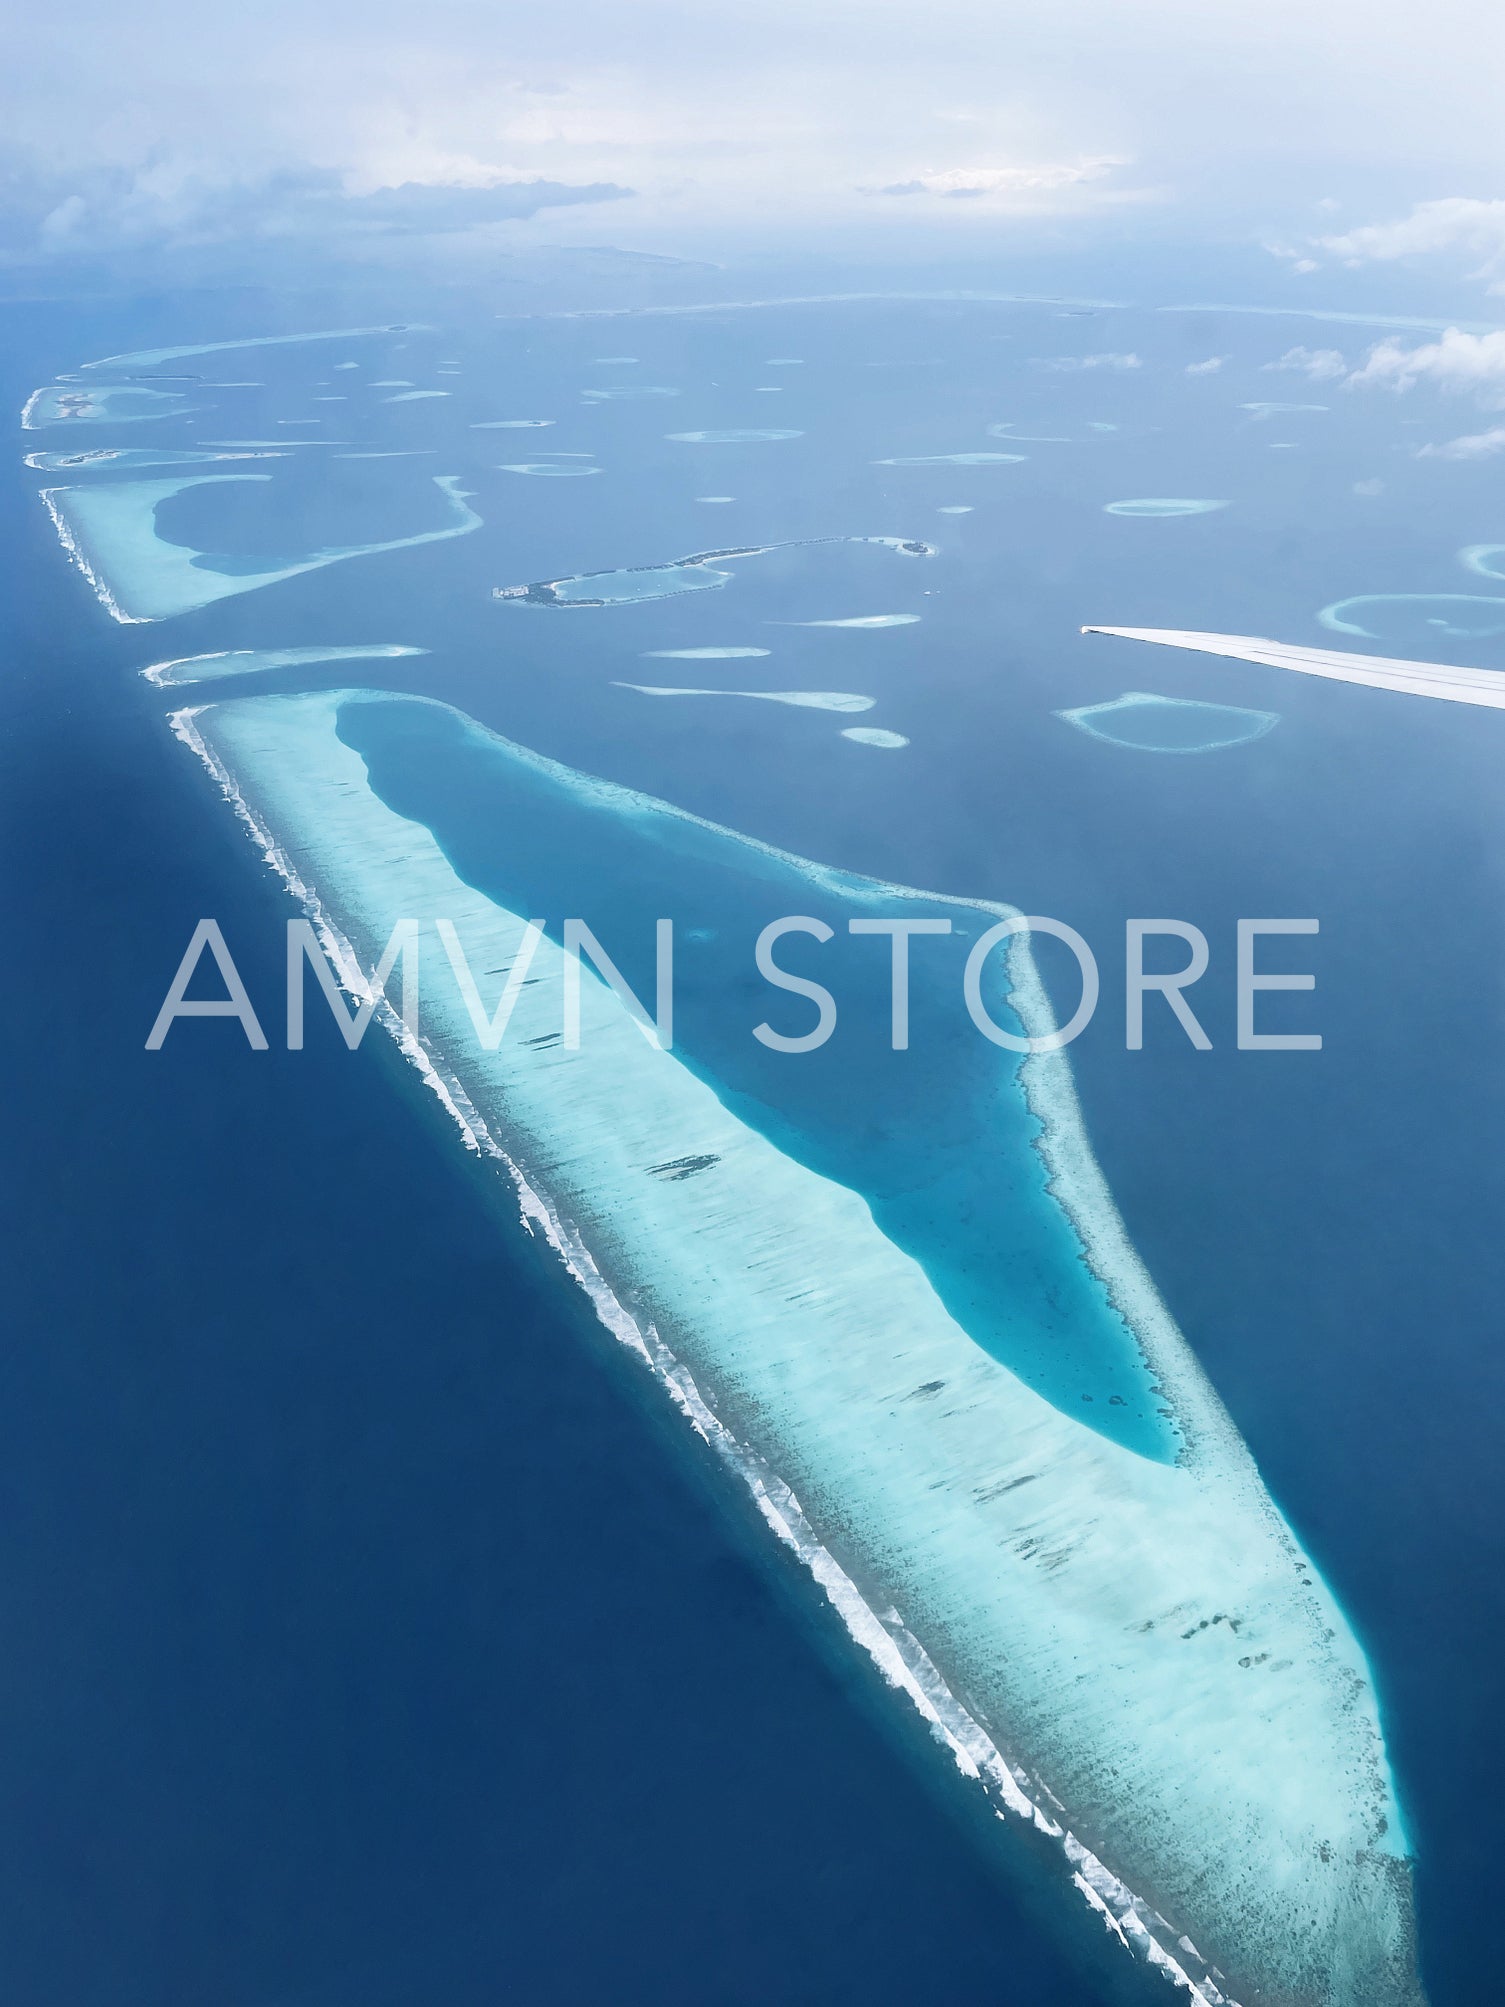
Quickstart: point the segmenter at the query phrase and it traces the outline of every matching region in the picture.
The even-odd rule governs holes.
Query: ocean
[[[1498,1425],[1491,1395],[1499,962],[1497,718],[1078,632],[1087,623],[1202,629],[1476,665],[1502,664],[1487,471],[1416,455],[1449,413],[1334,387],[1287,351],[1320,335],[1259,317],[941,297],[463,324],[421,299],[401,327],[86,369],[33,411],[23,453],[125,457],[24,470],[10,501],[22,657],[8,692],[20,1160],[10,1574],[27,1646],[13,1666],[11,1944],[16,1997],[273,2000],[870,1998],[1136,2000],[1162,1987],[1072,1886],[1049,1833],[983,1796],[885,1684],[740,1486],[518,1217],[510,1186],[384,1038],[348,1054],[316,999],[305,1052],[280,1051],[286,893],[165,716],[185,706],[248,811],[353,937],[379,912],[384,816],[424,829],[462,887],[519,916],[583,917],[646,997],[655,915],[679,927],[675,1082],[691,1129],[714,1099],[770,1210],[790,1165],[790,1221],[844,1192],[867,1206],[893,1307],[913,1280],[1091,1456],[1106,1541],[1122,1535],[1118,1482],[1161,1486],[1185,1440],[1216,1436],[1204,1371],[1372,1681],[1398,1813],[1386,1846],[1411,1851],[1426,1997],[1461,2001],[1490,1956],[1463,1853],[1501,1744],[1489,1710]],[[1126,1236],[1190,1350],[1147,1354],[1040,1168],[1041,1093],[958,1010],[963,950],[997,906],[1057,917],[1098,955],[1103,1003],[1068,1058],[1085,1134]],[[1146,1771],[1118,1800],[1101,1772],[1127,1758],[1014,1638],[992,1696],[949,1603],[917,1566],[905,1547],[903,1635],[972,1667],[966,1693],[1048,1821],[1052,1778],[1010,1735],[1076,1769],[1061,1819],[1141,1859],[1176,1940],[1196,1919],[1166,1895],[1232,1862],[1194,1812],[1166,1836],[1144,1792],[1190,1806],[1175,1760],[1227,1797],[1186,1721],[1128,1721]],[[622,1302],[648,1305],[754,1446],[784,1445],[814,1529],[865,1592],[896,1554],[892,1474],[931,1439],[907,1418],[862,1491],[727,1348],[755,1288],[725,1266],[671,1288],[661,1266],[678,1230],[602,1211],[593,1252]],[[811,1012],[757,983],[749,946],[766,917],[948,914],[960,939],[914,943],[913,1049],[889,1051],[886,944],[845,938],[780,956],[840,994],[842,1022],[819,1053],[775,1056],[747,1035],[760,1014],[797,1033]],[[162,334],[162,310],[33,311],[12,408],[97,356],[270,333],[263,316]],[[1123,1046],[1123,927],[1136,915],[1200,927],[1211,967],[1189,997],[1212,1043],[1202,1052],[1151,996],[1142,1052]],[[232,1022],[177,1023],[159,1054],[142,1043],[196,920],[216,916],[271,1038],[254,1053]],[[1267,967],[1316,972],[1311,995],[1260,998],[1261,1026],[1322,1033],[1320,1054],[1235,1048],[1234,926],[1246,915],[1315,917],[1320,934],[1261,944]],[[525,1136],[585,1221],[606,1192],[602,1155],[549,1144],[564,1092],[542,1053]],[[1252,1703],[1273,1737],[1227,1750],[1230,1772],[1294,1769],[1304,1730]],[[335,849],[321,779],[346,758],[367,819]],[[800,1272],[819,1291],[869,1246],[856,1213]],[[180,400],[162,417],[87,397],[112,375]],[[666,1147],[655,1195],[699,1204],[699,1158]],[[1256,1938],[1279,1967],[1289,1885],[1276,1861]],[[1039,939],[1039,977],[1069,1016],[1076,965]],[[1247,1483],[1234,1437],[1198,1510]],[[67,562],[35,493],[42,485],[97,590]],[[979,1592],[975,1634],[1028,1603]],[[693,1244],[731,1247],[717,1213]]]

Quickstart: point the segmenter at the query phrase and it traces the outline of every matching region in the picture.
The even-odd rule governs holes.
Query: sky
[[[1505,166],[1497,143],[1505,48],[1497,7],[1469,0],[1032,0],[927,0],[923,7],[880,0],[432,0],[421,9],[375,0],[221,9],[163,0],[143,12],[81,0],[64,10],[33,7],[10,29],[0,132],[0,261],[14,270],[60,272],[83,261],[201,257],[214,246],[258,244],[292,260],[334,246],[353,259],[404,257],[415,244],[611,244],[694,258],[838,246],[865,256],[987,255],[1013,233],[1225,240],[1261,247],[1289,271],[1424,266],[1431,258],[1482,298],[1505,283]]]

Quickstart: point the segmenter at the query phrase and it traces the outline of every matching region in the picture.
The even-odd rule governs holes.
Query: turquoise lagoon
[[[196,409],[184,393],[139,385],[91,386],[57,385],[38,390],[28,402],[21,417],[24,429],[45,429],[61,425],[140,422],[188,415]]]
[[[806,1563],[891,1684],[910,1695],[962,1770],[1058,1846],[1086,1899],[1139,1951],[1206,2001],[1317,1998],[1362,2007],[1416,2002],[1405,1845],[1363,1654],[1143,1271],[1091,1154],[1061,1053],[1004,1059],[972,1030],[944,1029],[965,946],[1007,911],[835,873],[530,753],[437,703],[351,691],[245,700],[179,713],[176,721],[317,925],[355,995],[399,918],[417,918],[438,969],[437,922],[449,921],[466,959],[464,983],[428,980],[422,1040],[383,1015],[471,1145],[510,1167],[526,1216],[552,1240],[610,1327],[648,1362]],[[954,933],[915,965],[914,1018],[939,1034],[893,1054],[863,1012],[856,1057],[870,1119],[851,1123],[852,1062],[805,1074],[747,1037],[747,997],[736,989],[756,920],[783,913],[950,918]],[[557,914],[582,911],[643,996],[652,991],[635,961],[669,865],[685,922],[674,1045],[665,1051],[613,988],[585,972],[579,1047],[563,1044]],[[994,1017],[1041,1034],[1050,1012],[1029,955],[1020,949],[986,995]],[[873,942],[845,936],[820,973],[838,989],[875,981]],[[492,1050],[481,1034],[502,982],[512,1017]]]
[[[794,440],[805,436],[798,430],[771,428],[724,428],[683,432],[666,435],[678,443],[712,444],[734,444],[774,442]]]
[[[444,540],[478,528],[481,520],[469,507],[458,476],[434,476],[450,516],[446,525],[384,540],[299,554],[279,563],[208,552],[172,542],[158,534],[157,513],[161,505],[190,490],[221,483],[270,482],[271,475],[228,474],[184,477],[172,480],[114,482],[46,490],[43,497],[66,548],[112,617],[127,624],[159,620],[353,558],[373,556]]]
[[[39,471],[61,472],[114,471],[147,467],[198,465],[237,459],[280,457],[280,451],[268,442],[266,446],[239,450],[206,450],[187,447],[119,448],[97,448],[72,452],[40,452],[26,455],[25,465]]]

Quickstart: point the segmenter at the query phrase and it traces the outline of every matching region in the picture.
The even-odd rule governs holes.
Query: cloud
[[[637,0],[554,0],[548,7],[363,0],[213,9],[199,0],[158,0],[147,15],[109,0],[19,9],[0,80],[0,235],[25,236],[48,214],[57,240],[105,223],[109,176],[155,180],[170,157],[205,194],[181,219],[210,231],[229,207],[254,231],[258,189],[281,201],[283,177],[330,173],[348,198],[415,184],[461,186],[490,162],[557,189],[633,188],[633,243],[683,257],[827,253],[874,270],[884,258],[933,260],[937,238],[995,261],[1001,220],[1042,257],[1104,248],[1095,220],[1135,201],[1135,244],[1110,247],[1131,265],[1142,245],[1178,230],[1183,245],[1241,241],[1264,227],[1302,234],[1296,259],[1332,261],[1313,236],[1405,208],[1416,189],[1484,187],[1498,160],[1498,78],[1479,54],[1479,0],[1271,0],[1267,6],[1207,8],[1204,0],[1058,0],[1050,8],[1000,8],[995,0],[929,0],[924,10],[837,0]],[[582,202],[547,204],[517,235],[578,240],[596,213]],[[132,230],[154,241],[145,193],[119,209]],[[1314,215],[1313,188],[1375,206]],[[1077,245],[1025,226],[1069,217]],[[373,246],[380,233],[347,214],[356,241]],[[20,173],[25,215],[9,198]]]
[[[1218,372],[1229,358],[1225,356],[1213,356],[1201,361],[1185,365],[1185,373],[1194,376],[1210,375]]]
[[[10,257],[77,258],[124,251],[199,249],[219,245],[342,243],[386,237],[448,235],[533,217],[548,208],[621,199],[632,191],[610,183],[572,184],[490,170],[491,178],[448,184],[411,181],[352,194],[334,171],[287,170],[257,174],[218,174],[168,158],[137,172],[94,170],[64,192],[57,184],[18,188],[13,180],[5,234]]]
[[[1505,426],[1497,426],[1477,434],[1463,436],[1442,444],[1426,445],[1419,449],[1417,457],[1430,458],[1452,461],[1470,461],[1488,458],[1505,453]]]
[[[890,196],[930,195],[951,198],[973,198],[994,195],[1016,196],[1049,193],[1099,179],[1126,163],[1104,157],[1075,164],[1052,164],[1029,166],[956,168],[922,173],[914,178],[863,191],[872,195]]]
[[[1505,405],[1505,329],[1478,336],[1451,327],[1438,340],[1408,349],[1393,337],[1375,346],[1361,366],[1346,378],[1345,388],[1386,388],[1403,393],[1419,383],[1428,383],[1448,394],[1474,394],[1488,409]]]
[[[1321,269],[1318,262],[1309,255],[1310,245],[1306,242],[1295,244],[1284,240],[1265,237],[1262,241],[1263,249],[1272,256],[1289,262],[1294,273],[1302,275]]]
[[[1349,367],[1342,353],[1334,349],[1314,350],[1301,345],[1286,351],[1277,361],[1264,365],[1265,371],[1292,371],[1304,374],[1312,381],[1333,381],[1343,376]]]
[[[1457,251],[1482,261],[1468,276],[1488,281],[1490,293],[1505,293],[1505,201],[1454,197],[1415,204],[1406,215],[1385,223],[1364,226],[1350,232],[1317,240],[1322,250],[1352,266]]]
[[[531,217],[544,208],[622,199],[633,191],[608,182],[575,185],[538,179],[518,179],[486,186],[436,186],[410,182],[321,205],[320,215],[344,227],[387,232],[440,234]]]
[[[991,48],[1022,49],[981,0],[940,0],[953,18],[916,43],[909,19],[864,8],[860,36],[850,33],[850,0],[773,0],[705,9],[688,0],[644,0],[630,10],[603,0],[561,0],[547,8],[492,8],[467,0],[438,0],[419,17],[395,0],[335,0],[314,9],[270,0],[254,21],[242,10],[204,10],[200,0],[162,0],[146,33],[101,0],[78,0],[67,21],[37,9],[0,80],[0,212],[13,164],[54,191],[46,215],[77,194],[91,212],[100,208],[87,172],[148,175],[163,152],[191,162],[196,175],[250,189],[280,174],[333,173],[347,197],[413,184],[466,186],[494,160],[519,177],[568,189],[632,188],[634,241],[668,253],[728,257],[738,245],[808,247],[807,234],[851,227],[929,257],[939,216],[959,240],[1006,218],[1085,213],[1136,199],[1112,171],[1131,155],[1114,106],[1037,99],[1015,73],[1000,93]],[[55,224],[56,236],[82,225],[75,204]],[[578,240],[587,210],[575,223],[540,227]],[[967,102],[981,81],[988,98]]]
[[[1079,357],[1035,358],[1035,366],[1053,372],[1071,372],[1097,370],[1127,371],[1139,369],[1144,365],[1136,353],[1102,352]]]

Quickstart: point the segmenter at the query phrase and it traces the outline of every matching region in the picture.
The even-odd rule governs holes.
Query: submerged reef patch
[[[1321,625],[1336,631],[1385,640],[1428,637],[1429,633],[1455,639],[1475,639],[1505,633],[1505,599],[1467,594],[1390,594],[1357,595],[1328,605],[1317,614]]]
[[[1249,742],[1266,734],[1279,722],[1279,713],[1131,691],[1112,701],[1057,711],[1054,715],[1091,736],[1109,743],[1146,751],[1181,754],[1216,750]]]
[[[1104,504],[1104,512],[1122,517],[1141,518],[1178,517],[1206,514],[1228,507],[1229,503],[1223,500],[1180,498],[1138,498],[1117,501]]]
[[[167,660],[152,664],[139,671],[144,679],[160,687],[176,687],[286,667],[361,660],[410,658],[428,654],[425,648],[404,645],[382,644],[361,646],[313,646],[279,649],[229,650]]]
[[[874,465],[900,467],[992,465],[1024,462],[1028,456],[1011,453],[983,452],[955,452],[957,453],[891,457],[874,461]]]
[[[723,548],[694,554],[657,565],[629,567],[509,587],[493,587],[493,599],[547,606],[590,608],[636,603],[726,586],[735,574],[720,567],[783,549],[849,544],[880,546],[908,556],[934,556],[934,547],[915,539],[837,536],[833,537],[788,540],[782,543]],[[918,616],[877,617],[879,624]],[[852,623],[783,623],[805,625]],[[856,624],[875,624],[870,619]]]
[[[184,416],[198,410],[184,393],[136,385],[104,386],[53,385],[35,391],[24,408],[21,421],[23,429],[34,430],[74,424],[114,424]]]
[[[682,443],[721,444],[733,444],[784,441],[804,437],[801,430],[765,428],[725,428],[708,430],[690,431],[665,435],[671,440]]]

